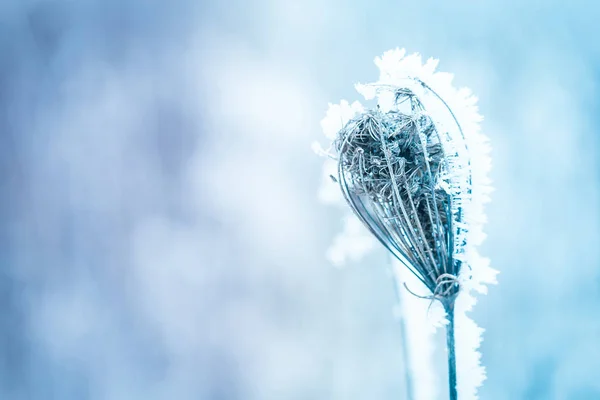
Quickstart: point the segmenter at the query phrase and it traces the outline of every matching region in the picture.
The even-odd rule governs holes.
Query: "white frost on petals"
[[[364,111],[362,105],[357,101],[351,104],[349,104],[347,100],[343,100],[338,104],[330,104],[325,118],[321,122],[322,129],[326,137],[331,140],[334,140],[338,132],[343,128],[346,123],[356,115]]]
[[[312,149],[314,153],[320,156],[326,156],[327,154],[326,150],[324,150],[322,146],[319,142],[315,141],[311,144],[311,149]]]
[[[371,100],[375,98],[377,93],[376,89],[370,85],[368,85],[357,83],[359,84],[355,84],[355,90],[360,94],[367,100]]]

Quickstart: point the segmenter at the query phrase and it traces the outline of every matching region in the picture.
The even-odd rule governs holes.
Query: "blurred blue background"
[[[600,183],[597,92],[600,80],[599,7],[590,1],[429,1],[253,0],[221,2],[114,0],[3,0],[0,11],[0,399],[53,399],[352,400],[405,398],[400,334],[392,313],[395,299],[383,249],[341,270],[326,263],[324,253],[341,226],[340,211],[317,202],[322,160],[312,154],[309,143],[322,137],[319,124],[329,102],[358,99],[352,84],[378,79],[372,58],[396,46],[441,59],[440,70],[455,72],[455,84],[469,86],[479,96],[485,129],[493,143],[495,193],[488,209],[487,239],[482,251],[501,272],[498,283],[478,303],[472,317],[486,330],[482,351],[489,377],[480,392],[482,399],[600,400]]]

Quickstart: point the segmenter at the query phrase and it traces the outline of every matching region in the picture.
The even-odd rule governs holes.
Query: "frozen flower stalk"
[[[451,303],[458,292],[457,278],[461,263],[453,258],[454,238],[452,213],[461,211],[453,209],[451,196],[448,187],[447,165],[443,168],[446,160],[437,130],[418,99],[410,90],[384,88],[392,91],[394,99],[393,108],[386,112],[379,109],[365,111],[349,121],[339,133],[334,144],[339,159],[338,172],[344,196],[356,214],[382,243],[411,269],[435,296],[446,303]],[[400,108],[406,104],[406,112]]]
[[[486,377],[477,352],[481,331],[465,314],[474,304],[472,290],[485,291],[484,283],[495,283],[495,271],[489,268],[487,260],[478,255],[476,248],[484,238],[481,227],[485,220],[482,206],[487,201],[490,190],[487,175],[489,164],[487,139],[478,131],[480,118],[476,108],[476,100],[467,89],[456,90],[451,83],[452,75],[436,72],[437,61],[430,59],[423,66],[419,55],[405,56],[404,50],[392,50],[376,60],[382,74],[378,82],[366,85],[357,85],[357,89],[367,100],[376,99],[378,104],[368,110],[356,102],[350,106],[347,102],[331,107],[322,125],[326,134],[332,141],[328,151],[321,151],[335,161],[337,169],[332,176],[339,185],[347,204],[374,236],[428,289],[429,293],[414,295],[440,302],[445,312],[447,336],[450,399],[476,399],[476,389]]]

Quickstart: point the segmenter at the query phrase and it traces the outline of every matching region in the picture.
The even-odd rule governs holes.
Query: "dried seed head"
[[[348,202],[359,217],[383,244],[412,270],[432,292],[436,298],[451,299],[458,293],[457,278],[461,263],[453,258],[453,238],[451,196],[444,188],[449,185],[441,183],[447,176],[448,165],[436,126],[427,114],[417,96],[410,90],[403,88],[394,91],[394,106],[387,112],[377,109],[364,111],[349,121],[339,132],[334,142],[334,147],[338,156],[340,184]]]
[[[479,362],[480,331],[466,315],[476,301],[472,292],[486,293],[487,285],[495,283],[497,271],[491,268],[487,258],[480,256],[477,248],[485,237],[482,229],[486,219],[483,207],[490,199],[491,186],[487,175],[491,167],[488,138],[480,132],[479,122],[483,119],[477,109],[477,100],[467,88],[454,88],[451,74],[436,71],[438,60],[430,59],[423,63],[419,54],[407,55],[403,49],[393,49],[374,59],[381,75],[375,84],[356,85],[357,90],[367,100],[377,99],[377,108],[366,111],[358,101],[331,105],[321,124],[326,137],[332,141],[326,150],[318,145],[313,147],[318,154],[327,156],[324,167],[324,182],[319,195],[327,203],[349,204],[354,213],[378,240],[432,292],[432,296],[418,296],[441,300],[450,319],[454,316],[462,332],[469,327],[474,332],[457,336],[456,347],[461,356],[457,358],[457,369],[469,373],[457,376],[456,387],[460,399],[476,399],[476,388],[485,380],[485,372]],[[357,259],[370,248],[369,237],[358,235],[354,224],[346,223],[342,233],[336,237],[329,256],[333,263],[343,262],[345,258]],[[433,326],[444,324],[444,313],[438,313]],[[345,199],[336,197],[340,188]],[[402,274],[396,278],[403,281]]]

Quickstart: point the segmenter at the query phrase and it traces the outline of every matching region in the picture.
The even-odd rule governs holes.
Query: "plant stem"
[[[454,302],[453,300],[444,305],[447,316],[448,322],[446,329],[447,343],[448,365],[449,396],[450,400],[458,400],[456,385],[456,363],[454,321]]]
[[[406,400],[414,400],[410,358],[407,341],[407,334],[405,313],[402,311],[399,317],[400,333],[402,352],[402,357],[404,365],[406,392]],[[397,307],[402,307],[404,300],[401,296],[401,292],[398,281],[399,278],[396,274],[394,266],[395,261],[394,257],[390,256],[390,269],[392,272],[392,276],[397,302]]]
[[[410,358],[408,352],[408,348],[406,338],[406,322],[403,314],[400,319],[400,329],[402,349],[402,355],[404,364],[405,372],[406,396],[406,400],[414,400],[413,392],[411,372]]]

